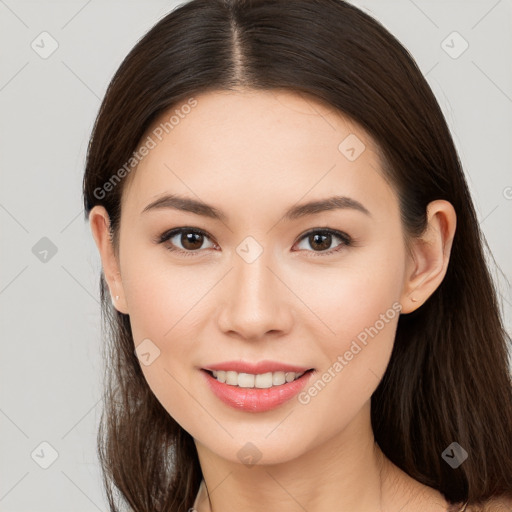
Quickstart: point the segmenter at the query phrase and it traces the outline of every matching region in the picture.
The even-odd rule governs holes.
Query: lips
[[[290,400],[300,392],[307,384],[315,373],[315,369],[270,361],[263,361],[259,363],[248,363],[240,361],[232,361],[211,365],[201,369],[201,373],[204,377],[209,388],[223,403],[233,408],[246,412],[261,413],[275,408]],[[273,372],[289,375],[294,374],[301,374],[290,382],[286,381],[282,384],[262,388],[231,385],[224,382],[220,382],[213,376],[213,372],[235,372],[243,374],[261,375]],[[250,375],[244,375],[244,380]]]
[[[234,371],[238,373],[261,374],[281,371],[286,372],[303,373],[313,368],[287,364],[275,361],[261,361],[257,363],[244,362],[239,360],[237,361],[228,361],[203,367],[204,370],[213,371]]]

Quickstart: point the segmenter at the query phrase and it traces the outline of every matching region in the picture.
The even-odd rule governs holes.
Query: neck
[[[331,437],[327,442],[307,449],[297,458],[274,464],[257,464],[250,467],[219,456],[197,441],[196,445],[205,483],[208,490],[211,512],[220,512],[226,510],[243,510],[248,512],[264,510],[271,512],[296,512],[302,510],[317,512],[328,510],[355,512],[380,511],[382,503],[382,481],[388,466],[382,453],[374,440],[370,418],[370,403],[368,403],[345,429]],[[208,502],[200,505],[199,512],[208,510]]]

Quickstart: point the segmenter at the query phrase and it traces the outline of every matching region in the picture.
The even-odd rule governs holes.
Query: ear
[[[104,275],[108,285],[114,307],[121,313],[128,314],[128,310],[126,304],[124,290],[122,284],[121,275],[119,265],[115,255],[110,229],[110,220],[107,210],[102,206],[94,206],[89,213],[89,221],[91,230],[101,258]]]
[[[456,214],[452,204],[444,200],[437,200],[430,203],[427,207],[427,226],[424,233],[418,238],[412,239],[407,265],[403,291],[401,297],[402,313],[409,313],[420,307],[440,285],[446,273],[456,227]]]

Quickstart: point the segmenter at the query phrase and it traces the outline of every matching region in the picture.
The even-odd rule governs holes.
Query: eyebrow
[[[166,194],[149,204],[142,210],[141,214],[153,210],[168,209],[172,209],[189,212],[225,222],[229,219],[225,213],[213,206],[198,200],[174,194]],[[371,217],[369,210],[356,200],[345,196],[334,196],[327,198],[293,206],[284,214],[283,218],[289,221],[326,211],[330,211],[340,209],[350,209],[359,211]]]

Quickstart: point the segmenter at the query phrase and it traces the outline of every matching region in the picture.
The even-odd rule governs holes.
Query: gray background
[[[99,290],[100,261],[88,224],[84,222],[81,200],[81,185],[86,147],[100,101],[115,70],[137,40],[178,3],[161,0],[115,1],[111,0],[49,1],[0,0],[0,44],[1,50],[0,87],[0,220],[1,232],[0,289],[1,350],[0,373],[0,511],[107,511],[100,479],[95,442],[101,406],[101,380]],[[511,309],[512,241],[511,237],[512,201],[511,145],[512,141],[512,0],[481,0],[477,1],[367,0],[353,2],[380,20],[412,53],[436,94],[451,129],[469,181],[483,231],[502,274],[493,269],[500,292],[507,328],[511,332]],[[59,48],[46,57],[54,44]]]

